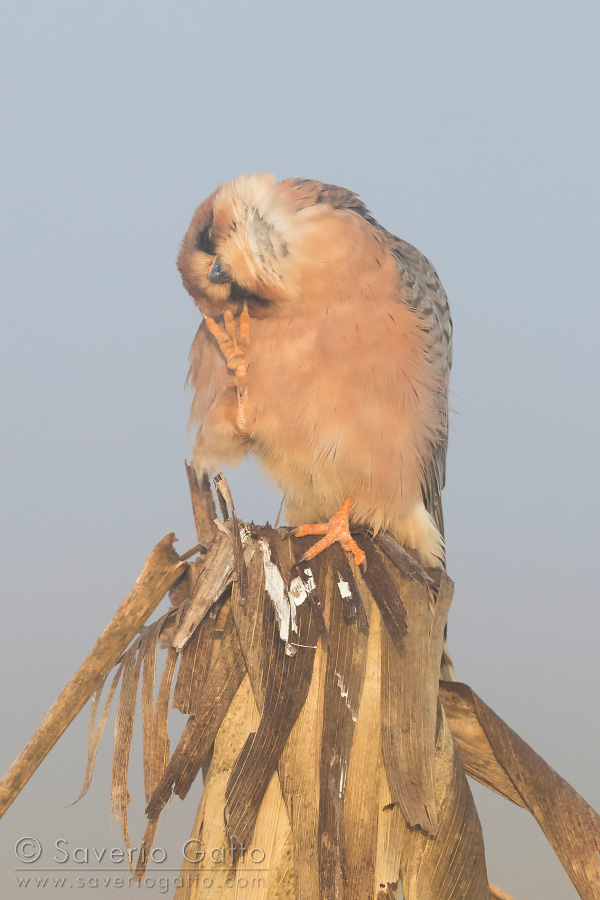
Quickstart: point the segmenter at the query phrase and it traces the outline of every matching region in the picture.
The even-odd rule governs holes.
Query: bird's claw
[[[228,369],[235,373],[235,385],[242,394],[246,388],[246,377],[249,358],[249,329],[250,319],[247,304],[245,304],[237,320],[229,309],[225,310],[223,318],[224,330],[210,317],[206,317],[205,321],[208,329],[217,341],[226,361]]]
[[[364,552],[358,545],[350,533],[349,526],[349,513],[352,501],[347,499],[338,513],[331,518],[327,524],[321,524],[303,525],[296,528],[293,534],[298,537],[311,534],[316,535],[322,535],[321,539],[304,553],[299,563],[309,561],[335,542],[339,542],[345,551],[352,553],[356,565],[364,567],[362,571],[366,571],[366,556]]]
[[[237,320],[229,309],[225,310],[223,318],[224,330],[210,317],[205,318],[206,324],[209,331],[217,341],[226,361],[228,369],[235,373],[235,382],[238,404],[236,422],[237,429],[241,435],[247,435],[249,428],[247,410],[247,374],[250,340],[249,336],[250,318],[246,302]]]

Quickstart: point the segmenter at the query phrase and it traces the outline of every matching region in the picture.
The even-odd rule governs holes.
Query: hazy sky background
[[[184,391],[188,350],[200,319],[174,268],[178,245],[196,206],[221,182],[252,170],[315,178],[356,189],[381,223],[431,257],[449,294],[455,324],[454,405],[445,503],[449,571],[456,583],[449,642],[459,675],[594,806],[600,808],[598,517],[598,337],[600,330],[598,275],[598,170],[599,6],[591,2],[291,2],[284,3],[5,1],[0,61],[3,102],[1,279],[4,311],[1,333],[3,562],[2,769],[15,757],[133,583],[155,541],[174,529],[181,552],[195,542],[183,461],[191,453],[184,437],[190,398]],[[2,821],[1,896],[40,896],[14,886],[14,842],[26,834],[39,838],[51,866],[54,841],[65,839],[69,846],[122,846],[108,809],[110,738],[102,748],[95,784],[84,802],[65,810],[79,792],[84,772],[86,717],[82,713]],[[476,787],[486,840],[490,878],[521,900],[567,900],[577,895],[529,814]],[[251,466],[230,477],[240,514],[258,521],[276,517],[279,493]],[[171,804],[156,843],[168,849],[173,868],[195,812],[193,796]],[[142,803],[130,814],[134,841],[139,847]],[[128,891],[96,889],[94,897],[126,896]]]

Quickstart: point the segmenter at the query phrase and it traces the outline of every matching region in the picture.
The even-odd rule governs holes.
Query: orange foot
[[[206,324],[210,332],[216,339],[222,352],[225,357],[228,369],[235,373],[235,383],[237,390],[238,407],[237,418],[237,426],[240,432],[245,432],[247,427],[246,403],[247,395],[247,370],[249,358],[249,330],[250,320],[247,304],[245,304],[238,320],[238,328],[236,328],[236,321],[230,310],[226,310],[224,314],[224,322],[225,330],[221,329],[211,317],[205,317]]]
[[[298,537],[306,535],[324,535],[324,537],[309,549],[303,556],[299,562],[303,562],[311,559],[338,540],[343,549],[352,553],[356,565],[366,565],[366,556],[351,536],[349,528],[349,513],[352,503],[352,499],[346,499],[339,512],[331,518],[327,524],[302,525],[295,529],[294,535]]]

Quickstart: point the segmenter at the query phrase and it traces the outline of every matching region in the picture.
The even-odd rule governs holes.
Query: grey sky
[[[189,346],[200,318],[174,269],[178,245],[196,205],[222,181],[253,170],[316,178],[356,189],[384,226],[418,246],[435,263],[450,298],[455,325],[454,408],[445,505],[449,571],[457,586],[450,622],[450,645],[459,674],[596,807],[600,808],[597,750],[600,740],[598,636],[598,336],[600,329],[598,278],[598,5],[591,2],[353,2],[221,3],[105,0],[101,3],[12,0],[4,4],[0,61],[3,102],[1,279],[4,308],[1,349],[3,558],[2,769],[11,762],[129,589],[154,542],[173,529],[183,550],[194,541],[183,465],[189,396],[183,392]],[[108,742],[91,793],[79,806],[63,809],[78,794],[84,769],[85,720],[77,721],[2,822],[1,896],[34,896],[14,888],[14,841],[30,833],[49,846],[63,836],[71,846],[120,846],[120,832],[108,814]],[[576,896],[535,823],[523,812],[477,788],[491,879],[523,900],[563,900]],[[230,477],[241,515],[258,520],[275,517],[280,497],[251,466]],[[193,800],[173,803],[157,843],[176,849],[193,817]]]

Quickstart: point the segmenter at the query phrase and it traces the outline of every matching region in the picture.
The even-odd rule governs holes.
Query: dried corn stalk
[[[464,771],[531,811],[541,824],[582,897],[598,897],[599,820],[586,804],[464,685],[438,681],[444,630],[452,595],[452,582],[439,570],[424,571],[386,535],[380,545],[364,535],[357,537],[369,560],[364,574],[336,547],[297,570],[294,565],[311,539],[289,540],[287,530],[245,526],[230,518],[219,530],[205,557],[195,564],[192,597],[159,628],[171,627],[169,659],[176,650],[181,659],[173,703],[190,717],[170,760],[163,752],[146,781],[148,825],[135,872],[142,878],[162,810],[174,793],[184,799],[199,772],[208,766],[204,792],[191,838],[206,847],[238,847],[216,872],[211,858],[185,861],[177,900],[237,895],[261,898],[395,898],[401,880],[404,900],[462,900],[505,895],[487,882],[481,829]],[[142,636],[123,665],[135,675],[158,632]],[[152,732],[151,708],[141,697],[145,737]],[[126,748],[130,729],[123,728],[122,746]],[[90,759],[97,751],[97,735],[90,745]],[[236,573],[244,566],[243,593]],[[555,813],[558,801],[565,814],[559,821]]]
[[[226,481],[217,483],[226,522],[216,523],[210,487],[188,468],[199,546],[170,562],[168,586],[175,609],[150,626],[121,654],[101,714],[100,701],[108,670],[104,662],[91,710],[85,791],[89,786],[108,711],[122,681],[115,730],[111,802],[121,820],[127,848],[127,775],[138,688],[140,681],[144,776],[148,823],[135,873],[142,878],[162,810],[174,793],[183,799],[202,769],[206,783],[191,837],[207,848],[233,848],[218,868],[210,857],[186,859],[176,900],[216,897],[393,900],[401,883],[404,900],[479,900],[484,897],[511,898],[487,882],[481,829],[464,771],[535,815],[582,898],[600,898],[600,821],[596,813],[465,685],[439,681],[444,629],[452,594],[452,581],[440,570],[425,571],[388,535],[356,537],[368,557],[365,574],[336,546],[297,570],[295,563],[312,539],[290,539],[287,530],[248,526],[236,520]],[[167,730],[169,704],[189,717],[180,739],[171,754]],[[156,699],[157,647],[168,647]],[[183,561],[202,550],[194,563]]]

